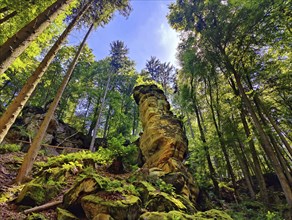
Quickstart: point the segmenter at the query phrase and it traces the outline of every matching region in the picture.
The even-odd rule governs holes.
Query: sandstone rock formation
[[[176,180],[172,178],[164,178],[166,179],[170,179],[170,183],[175,187],[178,185],[180,189],[176,189],[178,193],[182,193],[192,201],[195,202],[198,194],[198,188],[183,164],[183,161],[188,151],[188,143],[182,122],[170,111],[170,106],[162,90],[161,90],[155,85],[142,85],[134,88],[134,98],[139,107],[140,120],[142,121],[143,133],[140,138],[139,145],[145,162],[143,167],[152,170],[155,168],[161,169],[163,173],[159,175],[160,177],[174,174],[175,173],[183,177]]]

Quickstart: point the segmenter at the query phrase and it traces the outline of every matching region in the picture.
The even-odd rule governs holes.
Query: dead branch
[[[43,205],[34,207],[29,209],[27,209],[23,211],[25,213],[23,214],[28,214],[34,212],[39,212],[47,209],[52,208],[62,203],[62,200],[58,200],[56,201],[50,202]]]

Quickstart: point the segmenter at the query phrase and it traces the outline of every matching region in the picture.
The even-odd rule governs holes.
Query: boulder
[[[57,220],[78,220],[78,218],[70,212],[69,211],[58,207],[57,210]]]
[[[79,182],[76,183],[69,191],[64,194],[63,201],[63,206],[74,213],[79,213],[77,212],[81,211],[81,206],[80,202],[82,197],[89,194],[97,192],[99,190],[103,189],[105,185],[105,180],[104,178],[100,176],[100,178],[95,178],[91,177],[85,178]]]
[[[115,192],[110,192],[102,191],[104,192],[89,195],[85,196],[81,199],[81,204],[87,218],[90,219],[98,219],[98,216],[103,215],[107,215],[110,219],[110,217],[117,220],[134,220],[139,218],[141,207],[141,201],[138,196],[128,195],[123,195],[119,193]]]
[[[232,220],[232,218],[226,213],[222,211],[213,209],[205,212],[199,212],[193,215],[189,215],[179,211],[161,212],[147,212],[141,215],[139,219],[140,220],[171,220],[175,219],[194,220],[210,220],[214,219],[219,220]]]

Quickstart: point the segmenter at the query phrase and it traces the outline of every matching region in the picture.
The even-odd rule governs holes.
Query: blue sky
[[[133,10],[129,17],[126,18],[118,14],[116,14],[112,21],[104,27],[100,27],[91,34],[88,40],[88,44],[91,49],[92,48],[97,60],[102,59],[109,55],[110,44],[112,41],[119,40],[123,41],[129,49],[129,57],[135,61],[137,70],[139,71],[144,68],[146,61],[150,59],[151,56],[155,56],[163,62],[170,62],[177,67],[176,57],[175,59],[176,48],[179,41],[177,33],[171,28],[167,22],[168,5],[175,0],[132,0],[131,3]],[[85,32],[85,30],[81,32],[83,33],[73,32],[69,39],[70,43],[79,44]]]

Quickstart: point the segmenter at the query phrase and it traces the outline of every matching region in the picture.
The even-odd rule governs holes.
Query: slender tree
[[[11,64],[30,44],[30,43],[40,35],[55,19],[61,13],[74,1],[72,0],[59,0],[50,6],[36,18],[20,30],[13,36],[7,40],[4,44],[0,46],[0,75],[5,72],[5,71]]]
[[[39,82],[40,82],[41,78],[47,69],[49,65],[52,61],[58,51],[70,32],[85,13],[90,7],[90,3],[87,3],[83,8],[71,22],[58,39],[46,55],[42,61],[34,72],[29,78],[18,95],[11,104],[10,104],[5,112],[0,119],[0,143],[2,142],[8,131],[21,111],[24,106]]]
[[[31,170],[36,157],[41,146],[41,143],[45,135],[47,129],[56,109],[64,91],[68,83],[74,69],[77,63],[83,48],[88,37],[93,28],[94,25],[92,24],[79,47],[77,52],[72,62],[69,67],[65,76],[61,84],[53,101],[50,105],[49,109],[38,131],[38,132],[34,138],[28,152],[25,157],[21,167],[16,178],[16,182],[21,183]]]

